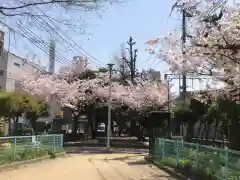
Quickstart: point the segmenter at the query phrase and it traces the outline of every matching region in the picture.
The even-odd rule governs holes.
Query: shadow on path
[[[105,154],[122,153],[139,154],[144,154],[148,153],[148,149],[144,149],[126,148],[114,148],[108,149],[104,147],[75,147],[71,146],[73,147],[65,147],[65,151],[70,154]]]
[[[136,139],[132,138],[121,138],[117,137],[119,138],[112,138],[111,141],[111,148],[109,149],[106,148],[106,138],[100,138],[93,140],[82,141],[76,142],[66,142],[64,145],[65,151],[68,153],[72,153],[77,154],[75,153],[86,154],[102,154],[121,153],[139,154],[143,154],[148,153],[148,146],[147,146],[142,142],[141,142]]]

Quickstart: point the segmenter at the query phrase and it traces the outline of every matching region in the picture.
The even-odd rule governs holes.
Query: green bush
[[[24,148],[26,149],[22,152],[18,153],[17,157],[19,157],[16,159],[23,160],[28,160],[33,159],[47,155],[48,153],[45,149],[38,147],[40,148],[33,148],[35,149],[29,148]]]
[[[176,158],[174,157],[165,157],[164,160],[159,158],[160,159],[155,159],[163,165],[169,167],[170,167],[183,174],[189,177],[194,177],[194,179],[199,180],[218,180],[217,176],[212,171],[212,169],[207,166],[205,167],[207,168],[201,168],[199,167],[196,172],[195,166],[194,168],[193,165],[193,161],[190,159],[184,159],[180,160],[178,165],[176,165]],[[237,177],[237,175],[234,175],[234,177]]]
[[[13,162],[16,161],[22,161],[29,160],[41,157],[48,155],[50,155],[50,158],[55,158],[55,154],[51,151],[48,149],[44,148],[40,146],[41,147],[37,147],[27,146],[29,147],[25,147],[23,151],[17,152],[14,155],[14,151],[13,148],[6,148],[1,151],[0,158],[0,165],[8,164]]]
[[[159,158],[159,162],[160,162],[164,165],[174,168],[176,167],[176,159],[172,157],[165,157],[164,160],[160,160]]]
[[[188,173],[189,172],[190,173],[192,169],[192,164],[190,160],[180,160],[179,163],[178,168],[184,172]]]

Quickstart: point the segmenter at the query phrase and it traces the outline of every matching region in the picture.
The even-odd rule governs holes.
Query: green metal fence
[[[54,135],[47,135],[27,136],[5,137],[0,137],[0,165],[8,164],[13,162],[16,161],[20,161],[32,159],[43,156],[61,152],[63,151],[63,136],[62,134],[58,135],[52,134]]]
[[[159,161],[167,165],[179,167],[180,166],[188,165],[192,170],[208,172],[209,173],[218,179],[225,180],[240,180],[240,152],[234,151],[227,148],[223,149],[191,143],[184,142],[158,138],[154,138],[154,147],[150,147],[152,153],[150,154],[154,159]]]

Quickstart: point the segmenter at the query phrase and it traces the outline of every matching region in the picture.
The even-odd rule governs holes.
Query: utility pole
[[[191,10],[190,11],[184,7],[184,3],[183,5],[178,5],[177,2],[173,5],[172,9],[177,8],[181,8],[182,16],[182,38],[181,36],[182,42],[182,50],[183,58],[185,57],[186,43],[187,34],[186,17],[193,17]],[[225,5],[227,1],[225,0],[218,0],[212,7],[199,15],[199,17],[203,17],[208,16],[213,13],[218,9]],[[182,83],[181,90],[182,88],[181,96],[184,101],[186,100],[187,90],[187,75],[185,71],[183,71],[182,78]],[[183,59],[183,67],[184,69],[185,61],[187,60]],[[196,5],[190,7],[190,9],[192,8],[194,9]]]
[[[111,77],[112,79],[112,73],[114,64],[110,63],[108,65],[107,63],[109,70],[109,89],[108,104],[108,119],[107,134],[107,148],[110,149],[110,145],[111,129],[111,100],[112,102],[111,93],[111,83],[112,85],[111,81],[112,83]]]
[[[186,37],[187,36],[186,31],[186,17],[187,13],[185,8],[183,8],[182,11],[182,50],[183,58],[185,58],[185,51]],[[186,100],[187,86],[187,82],[186,73],[184,69],[183,73],[182,78],[182,97],[184,101]],[[183,61],[183,69],[185,64],[185,59]]]
[[[123,59],[126,63],[128,66],[130,70],[130,77],[132,82],[134,82],[135,75],[136,71],[136,64],[137,54],[138,50],[137,49],[133,49],[133,46],[137,43],[135,42],[134,42],[132,37],[130,35],[129,41],[127,43],[129,46],[130,47],[126,49],[129,51],[129,59],[128,59],[125,57],[123,57]]]
[[[54,74],[55,68],[55,54],[56,56],[55,47],[56,49],[55,41],[52,39],[50,43],[49,50],[49,72],[52,74]]]

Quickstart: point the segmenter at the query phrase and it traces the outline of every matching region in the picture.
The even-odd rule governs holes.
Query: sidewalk
[[[99,154],[97,155],[71,155],[68,157],[51,160],[48,160],[34,164],[28,165],[24,167],[10,171],[2,172],[0,174],[0,179],[9,180],[51,180],[55,179],[60,180],[67,180],[65,179],[74,180],[136,180],[177,180],[165,172],[158,169],[145,161],[143,155],[129,154]]]

